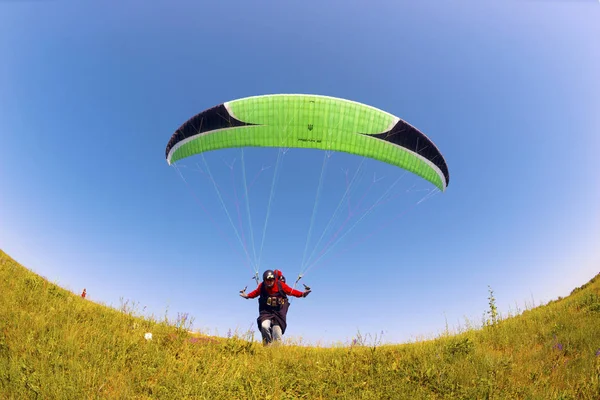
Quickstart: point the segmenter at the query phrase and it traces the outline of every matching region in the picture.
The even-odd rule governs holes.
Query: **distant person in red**
[[[305,297],[312,291],[309,289],[303,292],[294,289],[290,287],[285,283],[285,279],[276,279],[281,272],[278,274],[271,270],[266,270],[263,275],[263,280],[254,291],[246,294],[245,290],[241,291],[240,296],[247,299],[251,299],[259,297],[259,316],[256,321],[261,332],[264,345],[268,345],[275,341],[281,341],[282,337],[285,332],[287,326],[286,319],[289,302],[287,295],[298,297]]]
[[[273,271],[276,277],[276,280],[279,280],[284,283],[286,282],[286,280],[281,271],[277,269]]]
[[[81,297],[84,298],[85,298],[87,293],[86,294],[86,290],[84,287],[82,294],[81,292]]]

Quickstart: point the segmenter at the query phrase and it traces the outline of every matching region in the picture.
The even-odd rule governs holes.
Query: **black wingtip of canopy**
[[[165,156],[168,160],[171,151],[177,144],[186,139],[192,137],[201,133],[221,129],[234,127],[254,125],[255,124],[246,123],[235,118],[230,114],[224,104],[221,104],[201,112],[192,117],[179,127],[171,137],[167,145],[165,152]]]
[[[428,160],[438,167],[444,176],[445,180],[445,189],[449,183],[449,172],[447,164],[439,149],[435,145],[427,136],[414,127],[400,119],[391,130],[378,134],[370,135],[403,147],[416,153]]]

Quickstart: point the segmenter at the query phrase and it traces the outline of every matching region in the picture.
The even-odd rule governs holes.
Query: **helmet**
[[[273,270],[266,270],[263,274],[263,281],[265,281],[269,279],[275,279],[275,274]]]

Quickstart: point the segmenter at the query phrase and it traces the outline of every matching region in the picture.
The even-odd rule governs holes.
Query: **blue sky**
[[[487,306],[488,284],[493,287],[501,313],[564,296],[599,272],[600,257],[600,182],[597,171],[597,153],[600,148],[600,5],[593,1],[462,2],[428,1],[306,2],[113,2],[8,1],[0,3],[0,135],[3,152],[0,162],[0,248],[29,268],[77,294],[86,286],[90,300],[118,307],[121,297],[138,303],[147,315],[190,313],[197,329],[223,335],[229,330],[256,329],[257,303],[239,298],[238,289],[255,286],[233,228],[239,227],[237,210],[231,201],[242,188],[241,150],[208,154],[207,160],[235,222],[230,224],[208,179],[182,167],[188,185],[164,159],[164,150],[173,131],[194,114],[227,100],[269,93],[311,93],[345,98],[378,107],[408,121],[434,140],[448,162],[451,180],[448,190],[412,208],[422,192],[406,193],[406,189],[429,187],[418,179],[402,178],[399,195],[366,217],[302,280],[314,289],[309,298],[292,301],[286,336],[322,344],[348,341],[358,332],[383,335],[383,341],[401,342],[442,332],[446,319],[451,328],[463,325],[466,317],[478,323]],[[265,237],[261,269],[281,267],[290,280],[299,272],[324,154],[291,150],[283,157]],[[253,177],[266,166],[249,193],[257,253],[278,149],[244,152],[247,175]],[[346,187],[344,170],[354,173],[361,159],[335,153],[330,159],[312,239],[317,239]],[[367,159],[364,178],[349,202],[375,200],[401,172]],[[245,235],[249,240],[245,204],[240,203]],[[373,176],[380,178],[374,191],[368,189]]]

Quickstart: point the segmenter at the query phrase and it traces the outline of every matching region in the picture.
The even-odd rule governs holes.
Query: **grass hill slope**
[[[505,319],[498,318],[491,303],[490,317],[484,327],[427,341],[400,345],[357,344],[349,347],[323,348],[288,345],[266,348],[247,337],[215,338],[190,334],[184,326],[137,316],[132,311],[115,309],[86,300],[49,282],[20,265],[0,250],[0,399],[453,399],[600,399],[600,279],[596,277],[564,298]],[[151,341],[144,338],[146,332],[152,332]]]

